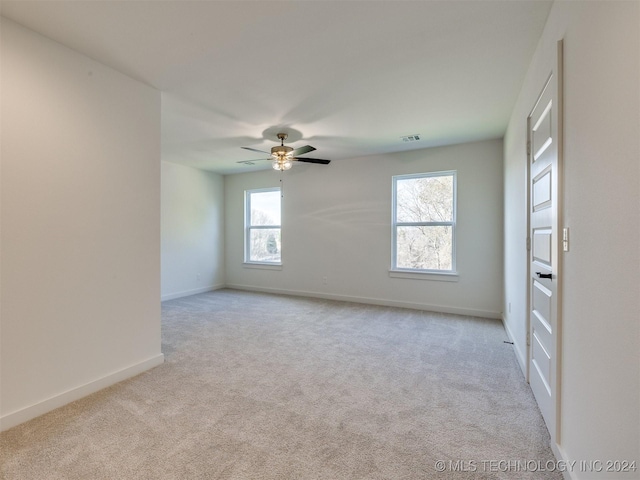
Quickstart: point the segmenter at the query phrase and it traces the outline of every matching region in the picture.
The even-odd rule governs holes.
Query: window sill
[[[282,270],[282,264],[280,263],[269,263],[247,262],[243,262],[243,267],[246,268],[258,269],[271,270]]]
[[[459,276],[457,272],[422,272],[416,271],[394,270],[389,270],[389,276],[393,278],[415,279],[420,280],[426,280],[448,282],[459,282]]]

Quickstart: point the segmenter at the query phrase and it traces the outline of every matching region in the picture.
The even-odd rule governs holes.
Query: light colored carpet
[[[515,472],[488,461],[554,461],[547,433],[531,393],[517,365],[500,321],[391,308],[226,290],[222,290],[163,303],[163,349],[167,362],[152,370],[14,428],[0,435],[1,460],[0,477],[7,480],[104,479],[302,479],[563,478],[557,473]],[[435,461],[445,460],[445,472],[436,472]],[[475,468],[475,472],[451,471],[457,461],[458,470]]]

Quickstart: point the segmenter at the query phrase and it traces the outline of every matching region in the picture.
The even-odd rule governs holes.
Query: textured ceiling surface
[[[277,143],[276,133],[283,131],[289,134],[288,143],[295,148],[309,143],[318,149],[310,156],[332,160],[502,137],[552,2],[539,0],[501,1],[137,1],[5,1],[1,3],[2,15],[162,91],[162,159],[226,174],[258,168],[235,162],[266,157],[239,147],[246,146],[266,150]],[[403,142],[401,136],[419,134],[421,141]]]

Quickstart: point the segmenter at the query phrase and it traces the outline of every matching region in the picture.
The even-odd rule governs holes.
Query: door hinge
[[[527,147],[527,155],[530,155],[531,153],[531,143],[529,140],[527,143],[526,149]]]
[[[569,229],[570,228],[567,227],[563,228],[563,238],[562,242],[563,246],[563,251],[568,253],[569,249]]]
[[[531,251],[531,239],[532,238],[528,237],[526,239],[526,247],[527,251]]]
[[[530,334],[531,333],[527,332],[526,339],[526,345],[529,346],[530,346]]]

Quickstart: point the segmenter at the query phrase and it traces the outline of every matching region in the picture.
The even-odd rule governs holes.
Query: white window
[[[393,176],[393,207],[392,270],[422,273],[455,273],[456,177],[456,171]]]
[[[267,188],[269,189],[249,190],[245,191],[245,263],[281,264],[281,193],[280,188]]]

